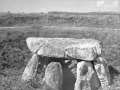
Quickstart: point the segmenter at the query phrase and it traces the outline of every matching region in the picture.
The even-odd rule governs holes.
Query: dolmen
[[[24,71],[22,76],[22,80],[27,81],[32,80],[36,76],[38,68],[38,64],[44,64],[40,61],[43,59],[48,64],[45,64],[45,74],[43,80],[51,89],[49,90],[62,90],[63,78],[63,74],[62,67],[61,63],[56,60],[58,59],[62,61],[69,60],[77,60],[76,78],[76,82],[74,84],[74,90],[109,90],[110,86],[110,77],[108,67],[106,60],[102,57],[101,58],[102,50],[102,44],[100,41],[93,39],[84,39],[66,38],[42,38],[32,37],[28,37],[26,40],[27,45],[29,49],[33,54],[32,58],[31,59],[28,63]],[[49,61],[50,58],[55,58],[55,60],[53,61]],[[42,58],[45,57],[47,58]]]

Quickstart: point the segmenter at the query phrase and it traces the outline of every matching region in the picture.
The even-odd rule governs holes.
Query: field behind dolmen
[[[0,90],[36,90],[43,87],[40,82],[41,78],[43,78],[44,74],[43,71],[42,74],[37,76],[38,80],[35,80],[28,84],[24,83],[20,80],[22,74],[26,66],[32,55],[32,54],[28,48],[26,42],[26,38],[31,37],[43,37],[52,38],[56,37],[63,38],[75,38],[80,39],[85,38],[90,39],[88,38],[96,39],[101,41],[103,45],[103,51],[102,57],[104,57],[106,59],[109,66],[110,74],[111,76],[112,86],[110,90],[120,90],[120,30],[118,24],[120,22],[119,19],[117,23],[113,20],[115,19],[110,19],[114,21],[110,26],[106,24],[106,26],[102,26],[102,24],[98,23],[101,25],[96,26],[96,23],[91,25],[91,27],[89,23],[87,25],[84,21],[85,24],[81,24],[81,26],[73,25],[75,24],[70,25],[69,22],[73,23],[73,21],[71,19],[68,23],[61,25],[62,22],[58,21],[60,22],[60,25],[57,21],[57,25],[55,25],[55,21],[51,25],[51,22],[47,22],[47,24],[40,23],[36,22],[32,24],[27,24],[24,26],[19,23],[19,25],[15,25],[9,26],[11,25],[6,25],[6,26],[1,24],[0,31]],[[75,63],[77,62],[73,62],[68,66],[71,67],[72,67],[72,72],[75,73],[76,68]],[[38,73],[40,73],[41,71],[42,70],[38,70]],[[113,27],[109,27],[112,25],[113,25]],[[116,26],[118,28],[115,28],[115,24]],[[100,18],[103,16],[99,17]],[[88,22],[90,21],[85,21]],[[110,23],[112,22],[111,20]]]

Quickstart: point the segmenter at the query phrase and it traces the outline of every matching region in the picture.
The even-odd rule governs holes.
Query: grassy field
[[[117,26],[118,29],[115,28],[115,26],[111,28],[109,27],[102,27],[90,26],[84,25],[80,27],[75,25],[54,25],[52,22],[52,25],[45,25],[36,23],[26,27],[20,26],[22,27],[12,27],[14,28],[8,27],[6,28],[0,27],[0,90],[40,90],[37,88],[41,88],[42,87],[40,81],[44,74],[42,72],[41,76],[39,73],[37,76],[38,79],[33,81],[32,82],[32,83],[27,84],[23,82],[22,82],[20,78],[25,67],[27,63],[30,59],[32,55],[27,46],[25,41],[27,37],[48,37],[55,38],[53,37],[76,38],[80,39],[83,38],[93,38],[99,40],[103,43],[103,51],[102,55],[107,61],[109,66],[110,72],[111,78],[112,76],[111,83],[111,90],[120,90],[120,30],[118,27],[120,26]],[[74,67],[75,62],[74,61],[69,65],[73,67]],[[75,68],[73,68],[73,73],[75,73]],[[42,90],[44,89],[39,89]]]
[[[106,12],[100,13],[99,12],[93,13],[75,13],[59,12],[50,12],[48,13],[28,13],[30,14],[22,13],[6,13],[0,14],[0,26],[15,26],[15,25],[19,26],[23,25],[21,26],[36,24],[45,25],[54,26],[52,25],[63,26],[73,26],[84,27],[82,26],[87,27],[106,28],[120,28],[120,13],[104,13]]]

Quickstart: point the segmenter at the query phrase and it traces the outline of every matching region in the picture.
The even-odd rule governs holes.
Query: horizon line
[[[96,11],[84,12],[74,12],[68,11],[70,12],[66,11],[55,11],[43,12],[16,12],[7,11],[3,12],[0,12],[1,13],[46,13],[46,14],[51,12],[64,13],[120,13],[119,11]]]

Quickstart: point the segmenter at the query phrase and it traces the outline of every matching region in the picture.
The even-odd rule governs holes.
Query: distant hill
[[[115,15],[120,15],[120,13],[118,12],[91,12],[81,13],[69,12],[62,12],[54,11],[50,11],[52,12],[48,12],[48,14],[67,14],[80,15],[112,15],[110,14]]]

